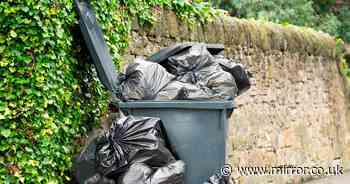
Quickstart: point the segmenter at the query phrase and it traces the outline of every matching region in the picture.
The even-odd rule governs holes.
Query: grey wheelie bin
[[[232,101],[136,101],[134,102],[127,102],[119,103],[119,107],[126,113],[132,115],[143,116],[160,117],[164,126],[171,149],[178,158],[184,161],[186,165],[185,178],[185,184],[200,184],[207,180],[212,174],[225,164],[225,147],[228,122],[228,118],[232,112],[233,106]]]
[[[116,105],[120,108],[123,113],[138,116],[159,117],[162,121],[171,149],[177,158],[182,160],[186,163],[185,180],[185,184],[200,184],[207,180],[211,175],[225,164],[226,152],[225,147],[227,134],[228,120],[233,110],[233,101],[130,101],[128,102],[120,102]],[[75,3],[80,16],[79,23],[84,39],[96,68],[100,79],[104,86],[118,96],[120,96],[118,87],[119,83],[117,74],[107,47],[101,30],[98,25],[95,16],[88,3],[76,0]],[[170,54],[174,54],[174,50],[170,50],[161,57],[154,57],[150,59],[156,62]]]

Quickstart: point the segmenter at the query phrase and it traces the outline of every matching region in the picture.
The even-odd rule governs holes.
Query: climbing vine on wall
[[[72,165],[72,155],[77,152],[80,137],[86,134],[87,130],[92,127],[101,115],[105,112],[108,101],[108,94],[96,78],[96,75],[86,56],[82,51],[83,47],[82,42],[77,24],[76,15],[72,0],[9,0],[0,2],[0,161],[0,183],[63,183],[71,179],[70,169]],[[216,12],[206,3],[199,1],[192,2],[181,0],[172,1],[164,0],[91,0],[99,21],[105,34],[105,38],[115,62],[119,65],[122,60],[121,55],[123,50],[128,47],[128,38],[131,28],[131,21],[137,18],[141,24],[151,24],[155,19],[153,12],[166,8],[174,10],[181,19],[191,24],[197,21],[208,21]]]

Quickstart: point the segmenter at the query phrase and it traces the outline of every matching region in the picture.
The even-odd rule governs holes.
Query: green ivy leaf
[[[10,32],[10,36],[14,38],[17,37],[17,33],[15,31],[11,30]]]
[[[11,135],[11,131],[8,129],[1,129],[0,134],[1,132],[1,135],[5,137],[6,138],[7,138]]]

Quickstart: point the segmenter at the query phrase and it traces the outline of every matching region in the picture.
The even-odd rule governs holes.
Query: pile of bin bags
[[[241,64],[237,64],[221,55],[212,55],[208,50],[205,44],[195,44],[189,48],[168,58],[165,62],[157,63],[138,59],[133,63],[126,67],[125,71],[120,77],[122,97],[124,101],[141,100],[233,100],[236,96],[249,89],[250,85],[248,73]]]
[[[113,122],[111,127],[106,133],[95,138],[87,145],[76,159],[74,166],[74,174],[78,183],[83,184],[184,184],[184,175],[185,165],[183,161],[175,159],[171,152],[167,149],[160,119],[160,118],[127,116]],[[214,175],[204,184],[224,184],[225,179]]]

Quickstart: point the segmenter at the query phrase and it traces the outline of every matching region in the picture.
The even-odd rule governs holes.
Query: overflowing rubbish
[[[249,74],[243,66],[224,57],[220,49],[208,51],[206,44],[195,44],[184,46],[174,52],[167,51],[173,55],[166,58],[164,54],[160,63],[139,59],[127,66],[123,74],[117,75],[121,93],[119,97],[124,101],[149,100],[160,101],[183,100],[216,100],[227,101],[232,100],[238,95],[250,88]],[[127,116],[113,122],[109,131],[92,140],[76,159],[75,168],[75,176],[79,183],[102,184],[178,184],[183,183],[187,180],[184,175],[185,171],[185,163],[175,158],[166,146],[165,134],[159,118]],[[230,184],[226,179],[218,175],[212,175],[205,184]]]
[[[162,49],[147,59],[138,59],[125,68],[125,72],[119,75],[115,68],[102,32],[92,8],[86,0],[74,0],[79,19],[79,25],[87,47],[101,82],[115,96],[123,102],[118,102],[121,109],[124,102],[124,109],[131,114],[141,116],[127,116],[113,122],[111,128],[103,134],[91,140],[76,159],[74,165],[74,175],[78,183],[83,184],[178,184],[182,183],[191,184],[203,183],[206,179],[206,184],[229,184],[226,178],[216,174],[207,178],[212,168],[217,168],[225,159],[225,136],[227,132],[228,119],[233,110],[233,102],[234,98],[250,88],[249,74],[244,66],[225,57],[223,45],[217,44],[188,43]],[[160,118],[140,117],[145,115],[150,116],[161,117],[165,125],[163,130]],[[176,154],[178,161],[172,154],[173,149]],[[160,101],[176,101],[174,103]],[[169,136],[164,136],[167,130]],[[165,146],[172,147],[171,151]],[[180,100],[194,100],[189,102]],[[193,102],[199,100],[204,102]],[[168,142],[164,139],[168,137]]]
[[[166,59],[162,58],[160,63],[139,59],[125,68],[125,74],[119,76],[119,78],[123,100],[127,101],[140,100],[233,100],[236,96],[241,94],[245,91],[250,88],[249,75],[242,65],[231,61],[220,54],[212,55],[208,50],[205,44],[195,44],[191,46],[186,45],[172,52],[168,51],[167,53],[177,53]],[[160,56],[164,57],[164,53]]]
[[[184,171],[182,162],[177,162],[171,152],[166,148],[165,144],[164,135],[161,129],[161,122],[159,118],[141,117],[127,116],[113,122],[113,123],[110,129],[106,134],[99,136],[91,141],[87,147],[83,150],[76,160],[75,166],[75,175],[79,183],[109,183],[111,179],[116,180],[123,175],[123,184],[132,179],[127,177],[131,173],[136,169],[141,169],[145,172],[150,172],[149,177],[154,179],[154,184],[158,181],[168,180],[183,173]],[[150,171],[144,169],[145,167],[149,167]],[[133,165],[137,163],[142,165]]]
[[[188,68],[197,69],[201,67],[201,63],[210,63],[210,61],[204,60],[209,57],[212,57],[213,62],[218,63],[222,69],[232,75],[238,88],[237,95],[240,95],[250,88],[250,79],[249,79],[251,75],[246,69],[243,65],[235,61],[224,56],[224,46],[220,44],[189,43],[183,43],[181,44],[177,44],[168,48],[164,48],[159,51],[148,58],[148,59],[152,61],[160,64],[173,74],[179,73],[185,74],[183,73],[191,74],[191,72],[183,72],[184,71],[188,70]],[[178,62],[175,57],[177,57],[191,52],[192,48],[192,54],[187,54],[189,57],[197,54],[202,52],[202,58],[196,61],[195,57],[191,57],[191,61],[182,61]],[[177,70],[185,69],[182,72]],[[184,62],[188,62],[189,66]],[[199,51],[196,54],[195,50]],[[195,67],[193,64],[194,61]],[[200,63],[197,62],[200,61]]]

